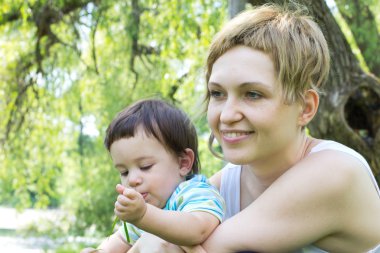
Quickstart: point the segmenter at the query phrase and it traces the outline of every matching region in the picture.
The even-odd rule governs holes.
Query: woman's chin
[[[229,154],[231,155],[226,155],[224,156],[224,160],[229,162],[233,164],[240,165],[248,164],[252,162],[252,159],[248,158],[249,157],[239,155],[237,154]]]

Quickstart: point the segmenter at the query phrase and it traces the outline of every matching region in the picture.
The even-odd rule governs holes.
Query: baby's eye
[[[128,176],[128,172],[129,174],[128,169],[127,171],[121,172],[120,175],[124,177]]]
[[[220,98],[223,97],[223,93],[221,91],[215,90],[210,90],[209,93],[210,93],[210,97],[216,98]]]
[[[258,99],[262,97],[263,96],[259,93],[255,91],[250,91],[246,93],[246,96],[251,99]]]
[[[153,165],[152,163],[151,165],[143,166],[139,168],[144,171],[145,170],[149,170]]]

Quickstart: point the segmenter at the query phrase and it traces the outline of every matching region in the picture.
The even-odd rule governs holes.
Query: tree
[[[380,35],[378,27],[376,22],[376,18],[374,14],[376,10],[371,9],[372,5],[377,5],[377,8],[380,8],[378,1],[369,0],[355,1],[339,0],[335,0],[340,12],[344,19],[347,23],[353,35],[357,45],[361,53],[370,72],[374,74],[375,76],[380,77],[380,59],[378,56],[380,53],[380,49],[378,45],[380,45]]]
[[[328,81],[326,85],[326,91],[322,94],[320,104],[319,111],[315,118],[308,127],[312,135],[319,138],[336,140],[354,149],[363,154],[369,163],[378,182],[380,182],[380,84],[378,79],[371,74],[365,72],[361,67],[350,46],[328,7],[323,0],[311,1],[313,0],[299,0],[298,2],[306,6],[311,14],[321,27],[328,42],[331,54],[331,70]],[[367,35],[373,36],[377,39],[367,40],[363,40],[363,36],[359,38],[360,44],[364,49],[371,50],[368,54],[374,56],[369,61],[376,71],[378,58],[377,56],[378,46],[378,33]],[[246,1],[244,0],[230,0],[230,10],[233,10],[234,15],[240,11],[239,6],[244,6],[248,3],[254,5],[261,5],[269,1],[253,0]],[[366,19],[372,15],[368,15],[357,18],[372,28],[366,31],[360,30],[361,33],[377,30],[373,19]],[[285,1],[270,1],[282,4]],[[357,22],[355,30],[359,31]],[[361,1],[353,1],[357,3]]]
[[[156,0],[78,0],[3,0],[0,9],[0,53],[3,65],[0,71],[0,203],[23,207],[64,207],[76,214],[78,226],[83,228],[94,222],[103,231],[110,228],[115,196],[114,185],[120,180],[102,143],[106,127],[117,112],[134,100],[149,96],[159,96],[171,101],[186,110],[195,121],[200,137],[202,163],[206,174],[211,174],[222,165],[207,152],[207,138],[208,128],[204,118],[196,118],[201,104],[204,85],[203,78],[203,62],[210,39],[224,21],[226,6],[225,1],[198,0],[170,1]]]

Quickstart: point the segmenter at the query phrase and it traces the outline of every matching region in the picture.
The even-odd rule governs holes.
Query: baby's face
[[[123,138],[114,142],[111,146],[110,153],[115,166],[121,176],[122,184],[127,187],[133,188],[143,196],[146,202],[162,209],[171,195],[180,182],[184,181],[184,177],[180,174],[180,159],[171,153],[153,136],[147,136],[142,130],[138,130],[134,137],[127,138]]]

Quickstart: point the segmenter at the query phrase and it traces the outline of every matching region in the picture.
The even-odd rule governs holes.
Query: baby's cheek
[[[121,183],[124,187],[128,187],[127,178],[128,177],[122,176],[121,177]]]

